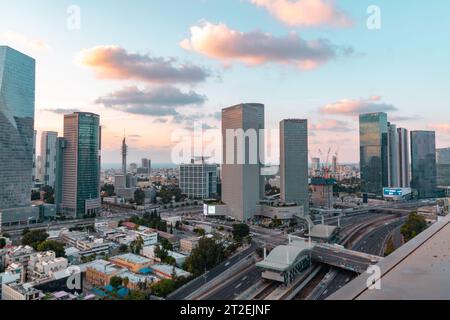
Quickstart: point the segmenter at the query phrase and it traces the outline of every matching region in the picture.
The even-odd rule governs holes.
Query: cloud
[[[235,61],[243,63],[250,66],[262,65],[268,63],[274,63],[294,65],[301,69],[314,69],[337,57],[341,53],[346,55],[350,54],[354,51],[349,48],[343,48],[333,45],[329,40],[321,39],[307,41],[303,39],[296,33],[291,33],[284,37],[278,37],[259,31],[255,31],[246,33],[231,29],[224,24],[213,24],[209,22],[203,22],[199,25],[190,28],[191,35],[189,39],[183,40],[180,44],[184,49],[196,52],[218,60],[227,65]]]
[[[362,99],[354,100],[344,99],[340,101],[323,106],[320,110],[322,113],[339,115],[350,116],[356,116],[365,113],[382,112],[397,111],[396,107],[390,104],[386,104],[381,102],[381,97],[375,96],[368,99]]]
[[[169,120],[166,118],[158,118],[154,120],[153,123],[158,124],[164,124],[168,122]]]
[[[309,125],[309,129],[313,131],[321,131],[340,132],[349,132],[354,130],[350,128],[349,128],[347,123],[343,121],[337,120],[329,120],[316,124],[311,124]]]
[[[450,124],[444,123],[438,123],[434,124],[430,124],[429,123],[428,128],[442,133],[450,134]]]
[[[66,109],[62,108],[58,108],[54,109],[45,109],[42,111],[47,112],[58,114],[70,114],[78,112],[83,112],[79,109],[73,108]]]
[[[191,91],[185,93],[173,86],[168,85],[166,86],[160,86],[153,88],[149,88],[142,90],[135,86],[127,87],[121,90],[112,93],[96,100],[96,104],[102,104],[106,107],[133,114],[161,117],[168,116],[178,116],[177,108],[192,105],[201,105],[208,99],[204,96]]]
[[[289,26],[312,27],[324,25],[334,27],[349,27],[353,25],[351,18],[344,11],[337,7],[334,0],[249,0],[252,4],[265,9],[272,15],[284,23]]]
[[[184,63],[180,63],[174,58],[151,57],[150,55],[144,55],[128,52],[123,48],[116,46],[99,46],[90,49],[86,49],[82,51],[77,55],[77,59],[80,63],[93,69],[97,77],[101,79],[124,80],[136,80],[151,83],[157,83],[161,84],[168,83],[196,83],[205,81],[210,75],[209,71],[195,65]]]
[[[390,117],[390,120],[393,121],[403,122],[410,121],[420,120],[422,118],[418,115],[409,116],[405,116],[397,115],[399,116],[394,116]]]
[[[52,49],[50,45],[44,41],[40,39],[34,39],[20,33],[8,30],[4,32],[0,33],[0,39],[2,42],[9,43],[13,46],[18,46],[33,50],[40,51],[51,51]]]

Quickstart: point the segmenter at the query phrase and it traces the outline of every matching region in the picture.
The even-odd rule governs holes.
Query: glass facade
[[[201,164],[187,164],[180,166],[180,187],[183,193],[187,195],[190,199],[209,199],[217,195],[217,183],[218,169],[217,165]]]
[[[445,148],[443,149],[438,149],[437,152],[437,180],[438,186],[441,186],[446,187],[450,186],[450,148]]]
[[[61,182],[62,180],[61,211],[66,215],[79,218],[96,213],[97,213],[101,206],[99,185],[100,181],[100,135],[99,116],[91,113],[75,113],[70,115],[66,115],[64,119],[64,144],[60,151],[63,154],[58,156],[59,161],[63,161]]]
[[[35,99],[35,60],[9,47],[0,46],[0,209],[26,206],[30,205],[30,196],[32,184],[33,168],[34,121]]]
[[[78,150],[77,203],[77,213],[88,213],[85,208],[86,200],[99,199],[100,166],[99,159],[99,116],[87,113],[85,114],[79,114],[78,129]]]
[[[417,191],[419,198],[432,198],[436,196],[437,186],[437,177],[436,154],[435,132],[431,131],[411,131],[411,150],[412,172],[412,180],[411,187]]]
[[[382,196],[383,188],[389,184],[388,153],[388,125],[386,113],[361,114],[359,119],[360,125],[360,160],[361,182],[361,191],[371,195]]]

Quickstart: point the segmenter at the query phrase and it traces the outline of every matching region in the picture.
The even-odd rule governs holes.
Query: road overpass
[[[312,249],[311,255],[313,261],[325,264],[342,269],[355,272],[360,274],[365,273],[369,266],[379,263],[383,258],[381,257],[364,253],[346,249],[338,245],[322,244],[316,244]]]

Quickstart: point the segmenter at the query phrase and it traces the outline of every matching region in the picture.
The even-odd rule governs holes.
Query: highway
[[[380,256],[384,256],[384,244],[393,231],[397,229],[404,224],[406,217],[392,222],[383,224],[383,225],[372,230],[359,239],[352,247],[353,250],[375,255]],[[349,271],[345,271],[333,269],[338,272],[337,274],[317,298],[317,300],[323,300],[341,288],[356,277],[357,274]]]
[[[225,271],[233,266],[237,263],[251,255],[255,252],[258,247],[257,243],[253,243],[250,247],[246,249],[242,252],[235,255],[229,259],[225,261],[211,270],[204,275],[195,279],[190,282],[167,297],[167,300],[183,300],[203,286],[207,283],[218,277]]]
[[[261,271],[254,264],[252,266],[237,275],[227,282],[217,290],[215,290],[203,299],[205,300],[233,300],[239,295],[256,283],[261,280]]]

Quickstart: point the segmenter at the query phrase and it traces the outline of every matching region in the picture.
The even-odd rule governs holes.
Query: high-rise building
[[[399,187],[400,182],[399,171],[399,138],[396,124],[388,123],[388,179],[389,181],[387,187]]]
[[[122,173],[125,177],[127,174],[127,163],[128,147],[126,143],[126,137],[124,137],[122,143],[121,151],[122,159]]]
[[[408,130],[403,128],[398,128],[398,139],[399,143],[398,145],[399,153],[398,151],[399,157],[399,188],[410,188],[410,154],[409,141]]]
[[[360,128],[360,161],[361,183],[361,188],[362,192],[371,195],[382,196],[384,187],[388,186],[389,181],[388,176],[388,125],[386,113],[361,114],[359,118]]]
[[[321,167],[320,160],[321,162],[320,158],[312,158],[312,175],[313,177],[320,174]]]
[[[0,46],[0,209],[29,206],[31,202],[30,192],[32,187],[33,163],[34,116],[35,108],[35,60],[9,47]]]
[[[41,139],[41,153],[42,163],[41,161],[42,168],[41,170],[43,177],[42,181],[45,185],[50,186],[53,188],[55,187],[56,179],[56,162],[57,144],[58,132],[46,132],[42,132]]]
[[[228,206],[229,215],[241,221],[245,221],[254,217],[257,212],[259,202],[264,193],[264,178],[261,174],[261,156],[262,150],[260,150],[264,140],[260,137],[260,130],[264,129],[264,105],[250,103],[233,106],[222,110],[223,152],[222,179],[222,199]]]
[[[339,170],[338,169],[338,157],[336,154],[334,157],[333,155],[332,162],[332,172],[333,174],[337,174]]]
[[[450,185],[450,148],[445,148],[441,149],[437,149],[437,182],[438,186],[443,187],[449,187]]]
[[[91,215],[98,212],[101,208],[100,191],[100,151],[101,145],[100,141],[101,133],[101,129],[99,125],[99,116],[95,114],[79,112],[64,116],[64,135],[65,145],[62,159],[63,163],[62,190],[62,202],[61,207],[62,213],[68,216],[81,218],[86,215]]]
[[[189,164],[180,164],[180,187],[183,193],[190,199],[202,199],[200,200],[210,199],[217,196],[217,188],[218,166],[214,164],[208,164],[203,161],[200,163],[193,162]]]
[[[281,200],[287,203],[295,203],[300,206],[304,206],[304,211],[308,213],[309,207],[309,196],[308,173],[308,121],[299,119],[289,119],[281,121],[280,126],[280,164]]]
[[[411,187],[417,191],[419,198],[432,198],[436,196],[437,186],[436,150],[435,135],[435,131],[411,131],[411,153],[412,175]]]

